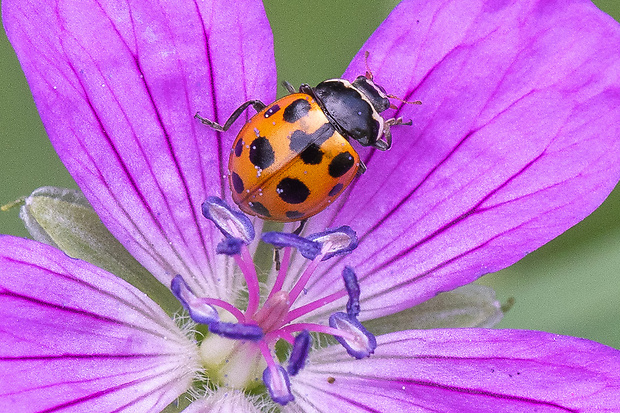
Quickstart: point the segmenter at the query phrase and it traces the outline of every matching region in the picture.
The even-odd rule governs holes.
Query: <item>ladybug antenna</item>
[[[365,51],[364,55],[366,70],[365,77],[370,80],[372,81],[374,77],[372,72],[369,66],[368,60],[369,58],[369,51]],[[423,103],[422,102],[418,100],[414,101],[407,101],[394,95],[389,94],[391,95],[385,95],[389,98],[395,99],[403,103],[408,104],[413,104],[420,105]],[[390,104],[390,108],[393,109],[397,109],[396,105]]]
[[[373,79],[373,75],[371,70],[370,69],[368,62],[369,55],[369,51],[365,51],[364,57],[365,61],[366,70],[365,77],[370,80],[372,81]]]
[[[423,103],[419,100],[413,101],[407,101],[394,95],[390,95],[387,95],[388,98],[395,99],[403,103],[408,104],[413,104],[420,105]],[[397,109],[396,105],[390,104],[390,108],[393,109]]]

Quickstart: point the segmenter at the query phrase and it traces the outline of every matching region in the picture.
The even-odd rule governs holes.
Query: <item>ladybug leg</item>
[[[293,234],[298,235],[302,232],[306,223],[308,219],[309,218],[304,218],[306,219],[301,220],[298,227],[293,232]]]
[[[301,84],[299,90],[300,93],[304,93],[310,95],[314,97],[314,92],[312,88],[307,84]]]
[[[406,125],[411,126],[413,121],[404,122],[401,116],[398,118],[391,118],[386,120],[384,124],[383,135],[382,139],[378,139],[375,145],[376,148],[383,151],[387,150],[391,148],[392,144],[391,126],[400,125]]]
[[[259,100],[251,100],[244,103],[236,109],[223,126],[213,121],[207,119],[199,115],[198,111],[194,117],[199,120],[204,124],[209,126],[214,129],[218,131],[227,131],[232,125],[250,105],[258,112],[259,112],[267,106]]]
[[[412,120],[407,121],[409,122],[404,122],[401,116],[397,118],[391,118],[386,120],[385,125],[391,126],[398,125],[404,125],[411,126],[412,124]]]
[[[367,167],[364,162],[360,159],[359,164],[358,170],[356,175],[358,176],[358,177],[362,175],[366,172],[367,168]]]
[[[297,93],[297,91],[293,86],[292,84],[287,81],[283,81],[282,84],[283,87],[291,94]]]
[[[278,271],[279,271],[281,266],[280,255],[280,248],[275,247],[274,250],[274,254],[275,270]]]

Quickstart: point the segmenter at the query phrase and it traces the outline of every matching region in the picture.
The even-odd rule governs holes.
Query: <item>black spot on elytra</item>
[[[287,106],[284,110],[283,116],[283,120],[289,123],[293,123],[307,115],[311,108],[310,104],[307,100],[303,99],[297,99]]]
[[[274,163],[275,157],[274,151],[268,139],[263,137],[257,137],[250,145],[249,159],[252,163],[262,169],[265,169]]]
[[[300,153],[300,158],[305,164],[316,165],[320,164],[322,160],[323,156],[323,151],[319,147],[319,146],[313,143],[311,144],[305,149]]]
[[[277,192],[281,199],[285,202],[291,204],[298,204],[303,202],[307,199],[310,194],[310,190],[304,183],[297,179],[293,178],[284,178],[278,183],[277,188]]]
[[[258,202],[249,202],[248,205],[253,211],[262,216],[266,217],[270,217],[271,215],[269,211],[262,203]]]
[[[280,110],[280,106],[276,104],[272,106],[264,113],[264,117],[267,118],[271,117],[274,114]]]
[[[236,157],[240,157],[242,153],[244,143],[242,139],[239,139],[235,145],[234,149],[234,153]]]
[[[332,188],[328,194],[328,196],[333,196],[339,193],[343,187],[343,185],[342,183],[338,183]]]
[[[330,123],[326,123],[312,133],[308,134],[300,130],[297,130],[291,134],[289,148],[296,153],[300,153],[313,144],[318,148],[328,139],[334,134],[334,128]]]
[[[354,159],[352,155],[348,152],[342,152],[332,159],[329,165],[328,170],[329,175],[335,178],[340,177],[349,171],[353,167],[354,163]]]
[[[304,213],[297,211],[287,211],[285,214],[287,218],[292,219],[300,219],[304,214]]]
[[[243,181],[240,176],[236,173],[232,172],[231,178],[234,190],[239,194],[241,194],[244,190],[244,185]]]

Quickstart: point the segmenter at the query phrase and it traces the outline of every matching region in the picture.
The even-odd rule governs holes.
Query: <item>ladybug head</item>
[[[387,94],[383,87],[377,84],[370,78],[366,76],[358,76],[352,84],[355,88],[361,92],[372,105],[377,112],[380,113],[386,110],[390,107],[390,102]]]
[[[340,134],[348,138],[356,140],[363,146],[371,146],[384,151],[390,147],[381,138],[384,132],[384,119],[379,114],[390,107],[389,99],[384,90],[370,79],[364,76],[360,76],[352,83],[344,79],[331,79],[323,82],[311,89],[311,93],[315,98],[331,123]]]

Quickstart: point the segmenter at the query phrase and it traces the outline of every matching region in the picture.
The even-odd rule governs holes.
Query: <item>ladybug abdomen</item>
[[[285,222],[297,221],[315,215],[331,204],[353,180],[359,168],[359,156],[347,140],[337,132],[312,97],[301,92],[284,97],[268,106],[252,118],[243,128],[233,144],[229,160],[229,179],[233,199],[244,212],[270,220]]]

